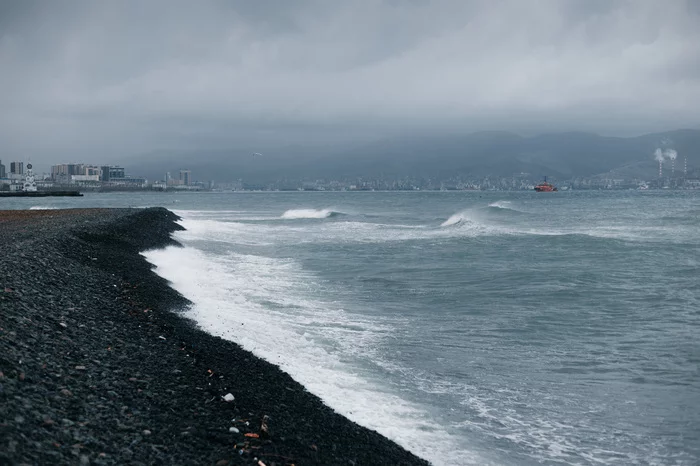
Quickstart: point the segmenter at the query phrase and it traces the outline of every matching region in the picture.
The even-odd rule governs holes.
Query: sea
[[[0,199],[0,208],[131,207],[163,206],[177,213],[185,230],[173,235],[184,246],[142,252],[157,272],[194,304],[185,313],[204,330],[232,341],[280,367],[336,411],[362,425],[375,430],[436,465],[634,465],[700,465],[700,191],[471,192],[382,192],[130,193],[86,194],[84,198]]]

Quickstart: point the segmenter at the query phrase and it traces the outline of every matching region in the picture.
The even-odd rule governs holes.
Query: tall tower
[[[31,163],[27,163],[27,168],[26,175],[23,184],[23,190],[26,192],[37,192],[37,187],[36,185]]]
[[[687,177],[687,154],[684,158],[684,178]]]

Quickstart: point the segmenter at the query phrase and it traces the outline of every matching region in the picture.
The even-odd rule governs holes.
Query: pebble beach
[[[190,303],[153,272],[140,252],[175,244],[170,234],[180,228],[175,214],[163,208],[142,209],[78,209],[22,211],[0,211],[0,464],[189,464],[216,465],[253,464],[258,466],[319,464],[328,465],[422,465],[429,464],[388,439],[337,414],[280,369],[227,341],[203,332],[178,313]]]

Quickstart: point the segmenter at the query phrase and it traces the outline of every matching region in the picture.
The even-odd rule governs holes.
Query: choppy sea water
[[[230,339],[279,366],[340,413],[383,434],[435,464],[665,464],[692,465],[700,463],[700,192],[425,193],[361,193],[149,194],[89,195],[82,199],[12,200],[9,207],[130,206],[164,205],[179,214],[186,230],[174,235],[185,247],[145,252],[159,274],[194,303],[188,314],[209,332]]]

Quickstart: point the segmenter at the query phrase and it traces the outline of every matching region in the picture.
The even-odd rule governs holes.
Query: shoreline
[[[153,272],[140,252],[177,244],[170,235],[179,228],[176,215],[163,208],[142,209],[93,209],[0,211],[0,400],[1,464],[40,463],[111,464],[261,464],[424,465],[429,464],[388,439],[337,414],[280,369],[230,342],[201,331],[176,312],[190,303]],[[223,398],[230,392],[235,400],[228,402]]]

